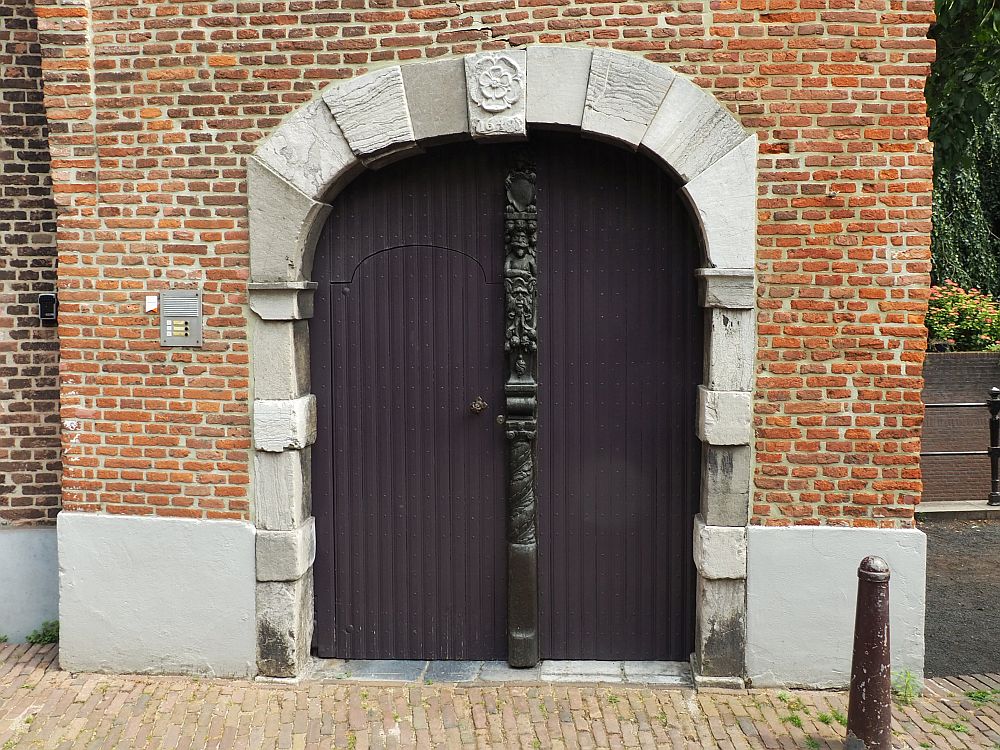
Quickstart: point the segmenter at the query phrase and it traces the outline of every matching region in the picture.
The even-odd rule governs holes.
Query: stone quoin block
[[[743,526],[747,525],[750,503],[750,489],[752,468],[750,446],[722,446],[703,444],[701,470],[701,514],[709,526]]]
[[[583,131],[597,137],[619,141],[634,148],[639,144],[675,77],[674,73],[667,67],[654,64],[641,58],[618,54],[605,49],[595,48],[592,54],[591,67],[582,126]]]
[[[751,310],[739,310],[709,307],[706,311],[706,326],[705,363],[706,387],[711,390],[728,391],[751,391],[755,367],[755,312]]]
[[[277,530],[292,530],[300,527],[311,514],[311,498],[310,447],[300,450],[289,450],[278,452],[254,451],[254,498],[255,522],[258,529]]]
[[[538,45],[527,47],[527,64],[529,72],[527,90],[527,122],[545,127],[559,127],[578,128],[582,126],[591,68],[592,50],[584,48]]]
[[[313,627],[313,575],[310,568],[299,580],[283,582],[259,582],[256,587],[257,627],[257,664],[260,674],[272,677],[295,677],[308,659]]]
[[[391,152],[395,153],[415,148],[415,139],[410,118],[401,71],[398,65],[375,71],[332,87],[324,92],[323,97],[355,154],[364,158]]]
[[[699,385],[698,392],[698,418],[697,433],[700,440],[711,445],[749,445],[751,432],[751,400],[749,392],[713,391]]]
[[[280,531],[258,530],[256,538],[256,569],[258,581],[295,581],[302,577],[312,565],[315,558],[316,546],[315,519],[311,517],[305,523],[293,530]]]
[[[252,279],[258,282],[305,280],[311,272],[315,245],[324,220],[331,208],[328,204],[318,202],[305,195],[258,159],[252,157],[248,160],[247,171],[250,236],[250,267]]]
[[[362,165],[322,99],[316,99],[298,110],[258,147],[254,156],[306,196],[318,202],[330,198],[362,169]]]
[[[747,611],[746,580],[729,578],[709,579],[699,575],[697,579],[695,641],[693,659],[696,681],[706,685],[712,685],[711,678],[722,678],[719,686],[741,687],[746,649],[746,615]]]
[[[745,527],[719,526],[706,525],[704,516],[700,514],[695,518],[693,537],[693,555],[697,571],[704,579],[745,579],[747,572],[747,544]]]
[[[285,321],[253,320],[251,327],[251,352],[265,354],[254,369],[253,389],[255,398],[267,400],[283,400],[300,398],[308,393],[310,382],[309,359],[310,351],[308,325],[307,321]]]
[[[703,234],[708,262],[716,268],[752,268],[755,262],[757,197],[756,192],[757,157],[758,148],[757,137],[752,135],[684,186],[683,190],[692,206]]]
[[[469,133],[469,124],[465,66],[461,57],[431,61],[400,66],[414,139],[421,142],[460,137]]]
[[[276,452],[292,449],[302,449],[312,444],[316,437],[316,397],[310,394],[294,399],[271,400],[259,399],[254,400],[253,431],[254,443],[258,451]]]
[[[676,172],[684,184],[688,182],[728,153],[750,135],[735,118],[710,94],[681,76],[676,75],[642,140],[642,147]]]

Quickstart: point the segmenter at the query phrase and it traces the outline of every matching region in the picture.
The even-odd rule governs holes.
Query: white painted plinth
[[[753,526],[748,528],[747,631],[747,673],[754,687],[795,686],[827,688],[848,686],[850,679],[859,562],[867,555],[879,555],[887,561],[891,569],[890,592],[890,616],[891,668],[894,673],[908,670],[922,680],[924,660],[924,628],[926,536],[918,530],[903,530],[815,527],[768,528]]]
[[[60,612],[60,664],[67,671],[165,673],[228,676],[253,676],[256,672],[255,629],[255,538],[253,526],[244,522],[130,517],[62,512],[58,517]]]
[[[58,588],[56,530],[52,527],[34,527],[30,528],[8,527],[0,529],[0,635],[6,635],[10,642],[23,642],[26,636],[40,626],[42,622],[58,618]]]

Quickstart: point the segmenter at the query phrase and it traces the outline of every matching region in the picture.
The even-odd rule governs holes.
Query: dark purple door
[[[362,176],[338,198],[319,243],[314,277],[319,283],[311,330],[313,391],[317,394],[321,426],[313,458],[313,504],[318,526],[316,577],[317,633],[320,655],[350,658],[502,659],[505,655],[506,580],[505,527],[506,453],[502,424],[504,367],[502,286],[504,178],[521,145],[445,147]],[[701,320],[693,274],[698,254],[685,212],[668,177],[645,159],[606,145],[563,136],[534,139],[529,149],[538,171],[539,364],[538,473],[540,629],[543,658],[686,659],[692,647],[694,583],[690,536],[699,493],[693,404],[701,370]],[[489,405],[478,412],[470,408],[479,396]]]

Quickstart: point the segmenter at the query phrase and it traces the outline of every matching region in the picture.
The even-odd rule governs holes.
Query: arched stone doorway
[[[310,447],[316,436],[315,402],[309,381],[308,321],[312,314],[312,267],[316,241],[334,196],[356,173],[420,151],[426,145],[467,138],[524,139],[529,129],[567,129],[643,151],[674,174],[697,221],[703,258],[697,275],[705,314],[705,364],[692,430],[702,442],[701,512],[695,520],[693,555],[698,572],[694,650],[695,672],[705,677],[738,678],[744,669],[745,585],[745,529],[749,496],[750,391],[754,346],[753,312],[757,142],[711,96],[665,67],[608,50],[541,46],[382,69],[332,88],[290,118],[261,146],[249,164],[252,338],[255,461],[254,502],[258,539],[258,663],[263,674],[292,675],[308,652],[312,629],[312,566],[315,534],[310,505]]]

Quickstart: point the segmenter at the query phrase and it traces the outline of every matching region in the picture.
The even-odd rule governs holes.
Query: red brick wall
[[[38,322],[37,294],[55,291],[56,261],[55,210],[52,202],[47,127],[42,98],[41,60],[37,26],[30,0],[5,0],[0,6],[0,525],[12,524],[23,525],[52,523],[59,508],[59,472],[58,342],[55,327]]]
[[[283,117],[328,84],[385,63],[539,42],[607,45],[671,65],[714,93],[760,138],[760,375],[756,390],[757,468],[753,513],[756,522],[909,525],[919,488],[920,369],[925,334],[920,324],[927,288],[931,161],[921,91],[934,46],[925,38],[933,7],[931,0],[751,0],[716,2],[590,2],[515,0],[457,3],[410,0],[277,0],[273,2],[156,2],[128,0],[88,7],[45,0],[47,90],[61,210],[65,414],[78,426],[65,434],[67,507],[115,512],[239,516],[247,513],[247,365],[243,306],[247,263],[244,158]],[[196,352],[162,350],[156,344],[155,320],[139,311],[143,292],[173,284],[205,284],[207,305],[206,348]]]

